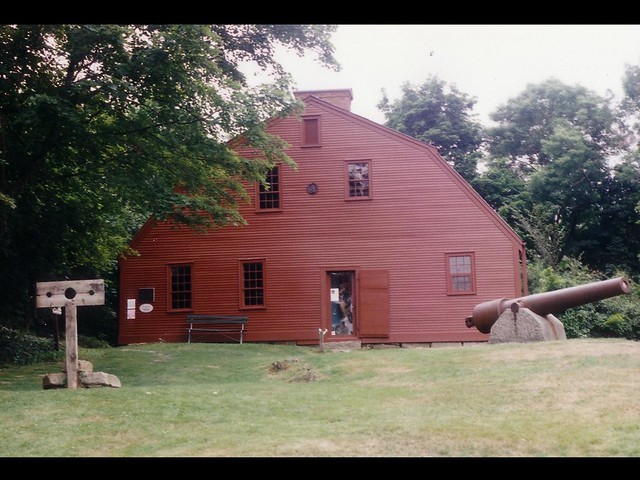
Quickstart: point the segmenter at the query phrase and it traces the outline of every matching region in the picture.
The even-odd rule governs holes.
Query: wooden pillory
[[[77,322],[77,306],[86,306],[103,305],[105,301],[104,281],[99,279],[91,280],[60,281],[52,282],[40,282],[36,284],[36,308],[57,308],[64,307],[65,311],[66,331],[65,329],[67,388],[76,389],[78,385],[78,345]]]

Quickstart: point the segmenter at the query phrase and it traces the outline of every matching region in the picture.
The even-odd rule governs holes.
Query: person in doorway
[[[339,292],[340,306],[343,318],[340,323],[340,333],[347,334],[353,334],[353,322],[352,315],[353,309],[351,295],[351,289],[349,284],[344,284],[340,286]]]

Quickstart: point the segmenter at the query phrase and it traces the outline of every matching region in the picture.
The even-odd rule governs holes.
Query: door
[[[389,300],[389,274],[388,270],[360,270],[358,276],[358,285],[359,337],[388,337],[390,333],[390,322],[389,315],[390,311]]]
[[[326,300],[328,303],[331,321],[330,334],[333,337],[353,337],[356,333],[356,323],[354,289],[355,271],[329,271],[327,274],[329,286],[329,296]]]

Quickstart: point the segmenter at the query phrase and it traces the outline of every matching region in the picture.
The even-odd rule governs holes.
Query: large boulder
[[[43,389],[67,388],[66,373],[48,373],[43,376],[42,381]]]
[[[93,366],[91,362],[84,360],[78,360],[78,382],[80,386],[87,388],[102,386],[117,388],[121,388],[121,382],[117,376],[103,372],[93,372]],[[67,388],[66,362],[63,368],[64,373],[48,373],[43,376],[42,383],[44,389]]]
[[[101,386],[105,386],[117,388],[121,388],[121,383],[118,377],[114,375],[108,373],[102,372],[94,372],[90,373],[79,373],[79,381],[83,386],[87,388]]]

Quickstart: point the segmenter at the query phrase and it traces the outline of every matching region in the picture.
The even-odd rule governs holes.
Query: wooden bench
[[[237,340],[237,336],[232,336],[229,334],[239,334],[239,343],[243,344],[243,335],[246,330],[245,326],[248,321],[248,317],[244,316],[220,315],[197,315],[187,315],[186,321],[189,325],[188,330],[188,343],[191,343],[192,332],[201,332],[218,333],[230,339]]]

